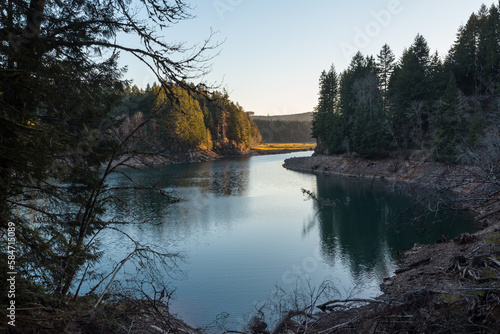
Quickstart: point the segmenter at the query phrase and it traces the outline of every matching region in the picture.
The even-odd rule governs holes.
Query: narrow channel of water
[[[167,205],[159,195],[136,191],[124,191],[119,194],[134,209],[134,213],[124,218],[142,223],[123,227],[130,236],[144,243],[161,246],[170,252],[179,252],[185,259],[177,262],[178,268],[161,273],[175,294],[170,309],[191,325],[202,326],[224,324],[229,328],[237,328],[259,309],[274,313],[287,301],[293,303],[292,295],[313,296],[321,284],[327,281],[331,293],[337,297],[373,297],[380,293],[379,285],[385,277],[392,275],[395,268],[396,251],[410,248],[415,242],[424,243],[433,242],[442,234],[454,237],[466,231],[474,230],[470,217],[463,214],[428,216],[424,222],[413,223],[412,219],[416,202],[400,188],[386,183],[321,175],[306,174],[287,170],[282,167],[284,159],[294,156],[308,156],[310,152],[292,154],[249,157],[200,163],[163,166],[147,174],[134,171],[129,172],[138,182],[155,184],[182,201]],[[132,245],[124,235],[110,231],[102,236],[105,253],[103,257],[102,269],[109,268],[124,258]],[[302,193],[301,189],[312,191],[319,197],[337,204],[333,207],[321,207]],[[124,266],[118,277],[125,278],[135,276],[134,266]],[[115,185],[125,184],[125,178],[117,176],[109,181]],[[117,208],[112,214],[119,216],[121,211]]]

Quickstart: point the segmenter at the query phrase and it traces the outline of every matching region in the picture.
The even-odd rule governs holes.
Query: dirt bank
[[[483,184],[478,170],[422,161],[408,161],[393,159],[374,161],[357,158],[318,156],[314,157],[286,159],[284,168],[306,172],[336,174],[351,177],[362,177],[382,179],[439,190],[455,191],[463,206],[478,212],[477,219],[484,223],[485,228],[473,235],[465,234],[453,240],[442,238],[431,245],[416,245],[401,255],[399,266],[393,276],[386,278],[381,286],[383,293],[379,298],[367,300],[333,301],[316,308],[316,312],[308,315],[292,314],[275,329],[273,333],[285,332],[290,329],[296,333],[391,333],[395,332],[408,333],[500,333],[500,232],[499,199],[477,201],[492,186]]]
[[[371,160],[359,158],[351,158],[339,156],[312,156],[314,157],[292,158],[285,160],[284,167],[292,170],[317,173],[335,174],[350,177],[362,177],[389,180],[422,186],[443,187],[455,188],[458,185],[463,185],[465,181],[472,177],[471,173],[465,169],[433,162],[401,160],[397,159]]]
[[[318,173],[342,175],[348,177],[360,177],[398,182],[414,187],[419,187],[431,189],[441,192],[453,192],[459,196],[457,204],[462,208],[472,210],[478,214],[478,221],[483,221],[489,224],[491,220],[482,219],[492,213],[499,210],[499,202],[477,201],[476,199],[480,198],[487,192],[491,192],[494,185],[482,179],[482,173],[480,169],[471,167],[463,167],[427,161],[394,159],[372,160],[339,156],[312,156],[314,157],[294,158],[285,160],[284,167],[291,170],[313,173]]]

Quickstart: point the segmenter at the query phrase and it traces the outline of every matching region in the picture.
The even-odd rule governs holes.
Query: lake
[[[285,308],[298,304],[305,304],[322,289],[329,292],[318,299],[353,297],[375,297],[381,293],[379,286],[384,278],[392,275],[396,267],[397,251],[408,249],[415,243],[432,243],[442,234],[453,238],[466,231],[474,231],[470,216],[461,213],[429,215],[416,222],[411,219],[419,211],[415,194],[409,195],[403,187],[387,182],[344,178],[337,176],[307,174],[287,170],[282,167],[284,159],[294,156],[309,156],[311,152],[238,158],[191,164],[169,165],[143,171],[131,170],[128,174],[140,183],[155,184],[180,201],[168,204],[160,195],[138,191],[122,191],[120,195],[132,210],[121,217],[137,223],[122,228],[128,235],[143,243],[162,246],[168,251],[182,254],[183,260],[177,262],[177,268],[160,273],[174,292],[170,305],[171,311],[193,326],[207,327],[216,332],[223,326],[236,330],[259,309],[266,313],[268,321]],[[104,253],[100,269],[106,270],[123,259],[133,246],[125,235],[110,231],[101,236]],[[302,193],[302,189],[311,190],[318,198],[327,199],[336,206],[322,206]],[[131,264],[123,267],[117,277],[124,280],[135,275],[135,267]],[[124,177],[117,175],[110,179],[110,184],[118,186],[127,184]],[[110,214],[120,217],[121,209],[111,209]]]

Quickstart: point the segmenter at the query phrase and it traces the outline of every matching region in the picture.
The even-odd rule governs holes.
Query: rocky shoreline
[[[311,156],[313,157],[291,158],[285,160],[283,167],[292,170],[310,173],[333,174],[353,178],[364,178],[395,182],[415,188],[429,189],[438,192],[452,192],[458,196],[457,203],[461,208],[474,211],[477,215],[477,220],[487,225],[491,225],[492,221],[486,219],[491,213],[500,209],[496,203],[480,202],[474,200],[479,198],[493,186],[481,178],[482,171],[478,168],[472,167],[464,167],[429,161],[415,160],[406,160],[394,158],[377,160],[340,156]]]
[[[311,156],[313,157],[291,158],[285,160],[283,167],[291,170],[315,173],[334,174],[349,177],[360,177],[400,182],[425,187],[447,187],[458,192],[467,190],[460,187],[462,185],[473,177],[472,171],[457,167],[434,162],[394,159],[372,160],[339,156]]]
[[[289,149],[267,150],[251,149],[247,151],[231,150],[227,151],[223,154],[219,154],[209,150],[204,150],[199,149],[188,152],[182,153],[164,153],[125,155],[113,161],[112,166],[120,164],[124,166],[138,167],[143,166],[155,166],[168,164],[193,163],[218,160],[223,158],[242,157],[268,155],[283,154],[292,153],[300,151],[311,151],[308,149]],[[104,164],[100,167],[105,168],[107,164]]]
[[[169,153],[157,153],[147,154],[143,153],[139,154],[127,154],[120,156],[120,158],[116,159],[112,162],[112,166],[121,165],[120,167],[130,167],[151,166],[155,166],[167,164],[192,163],[217,160],[221,158],[221,156],[212,151],[200,150],[195,150],[190,152],[173,154]],[[105,168],[108,166],[104,163],[100,168]]]
[[[307,321],[307,330],[301,332],[336,333],[381,332],[457,333],[480,332],[499,332],[500,325],[500,200],[496,198],[479,202],[471,200],[478,197],[485,191],[478,169],[464,168],[426,161],[393,159],[371,160],[341,156],[314,156],[312,157],[287,159],[283,165],[286,169],[311,173],[321,173],[386,180],[392,182],[401,182],[408,185],[455,192],[462,206],[477,213],[476,219],[485,227],[473,235],[465,234],[453,240],[441,238],[431,245],[417,245],[402,254],[398,268],[393,276],[386,278],[381,286],[383,294],[376,299],[360,301],[333,301],[322,306],[322,312],[314,315],[315,320]],[[285,332],[289,329],[297,331],[302,325],[291,318],[280,328],[276,328],[273,333]]]

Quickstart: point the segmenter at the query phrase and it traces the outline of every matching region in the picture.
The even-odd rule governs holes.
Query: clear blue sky
[[[212,62],[212,71],[204,80],[210,83],[218,83],[229,92],[230,98],[244,107],[245,111],[253,111],[259,115],[279,115],[312,111],[317,102],[318,80],[321,72],[334,64],[338,72],[346,69],[353,54],[358,50],[367,55],[376,55],[384,43],[389,44],[398,59],[404,48],[409,47],[418,32],[427,39],[432,52],[437,51],[442,55],[448,51],[455,39],[459,26],[466,23],[471,13],[478,11],[483,2],[489,7],[493,3],[479,0],[376,0],[340,1],[314,0],[310,1],[288,0],[263,1],[259,0],[186,0],[193,8],[194,19],[188,20],[162,32],[166,40],[184,41],[191,45],[202,42],[210,33],[210,28],[218,32],[213,41],[224,41],[219,54]],[[129,57],[124,56],[121,63],[129,67],[126,77],[133,79],[138,86],[143,87],[155,81],[147,69]]]

